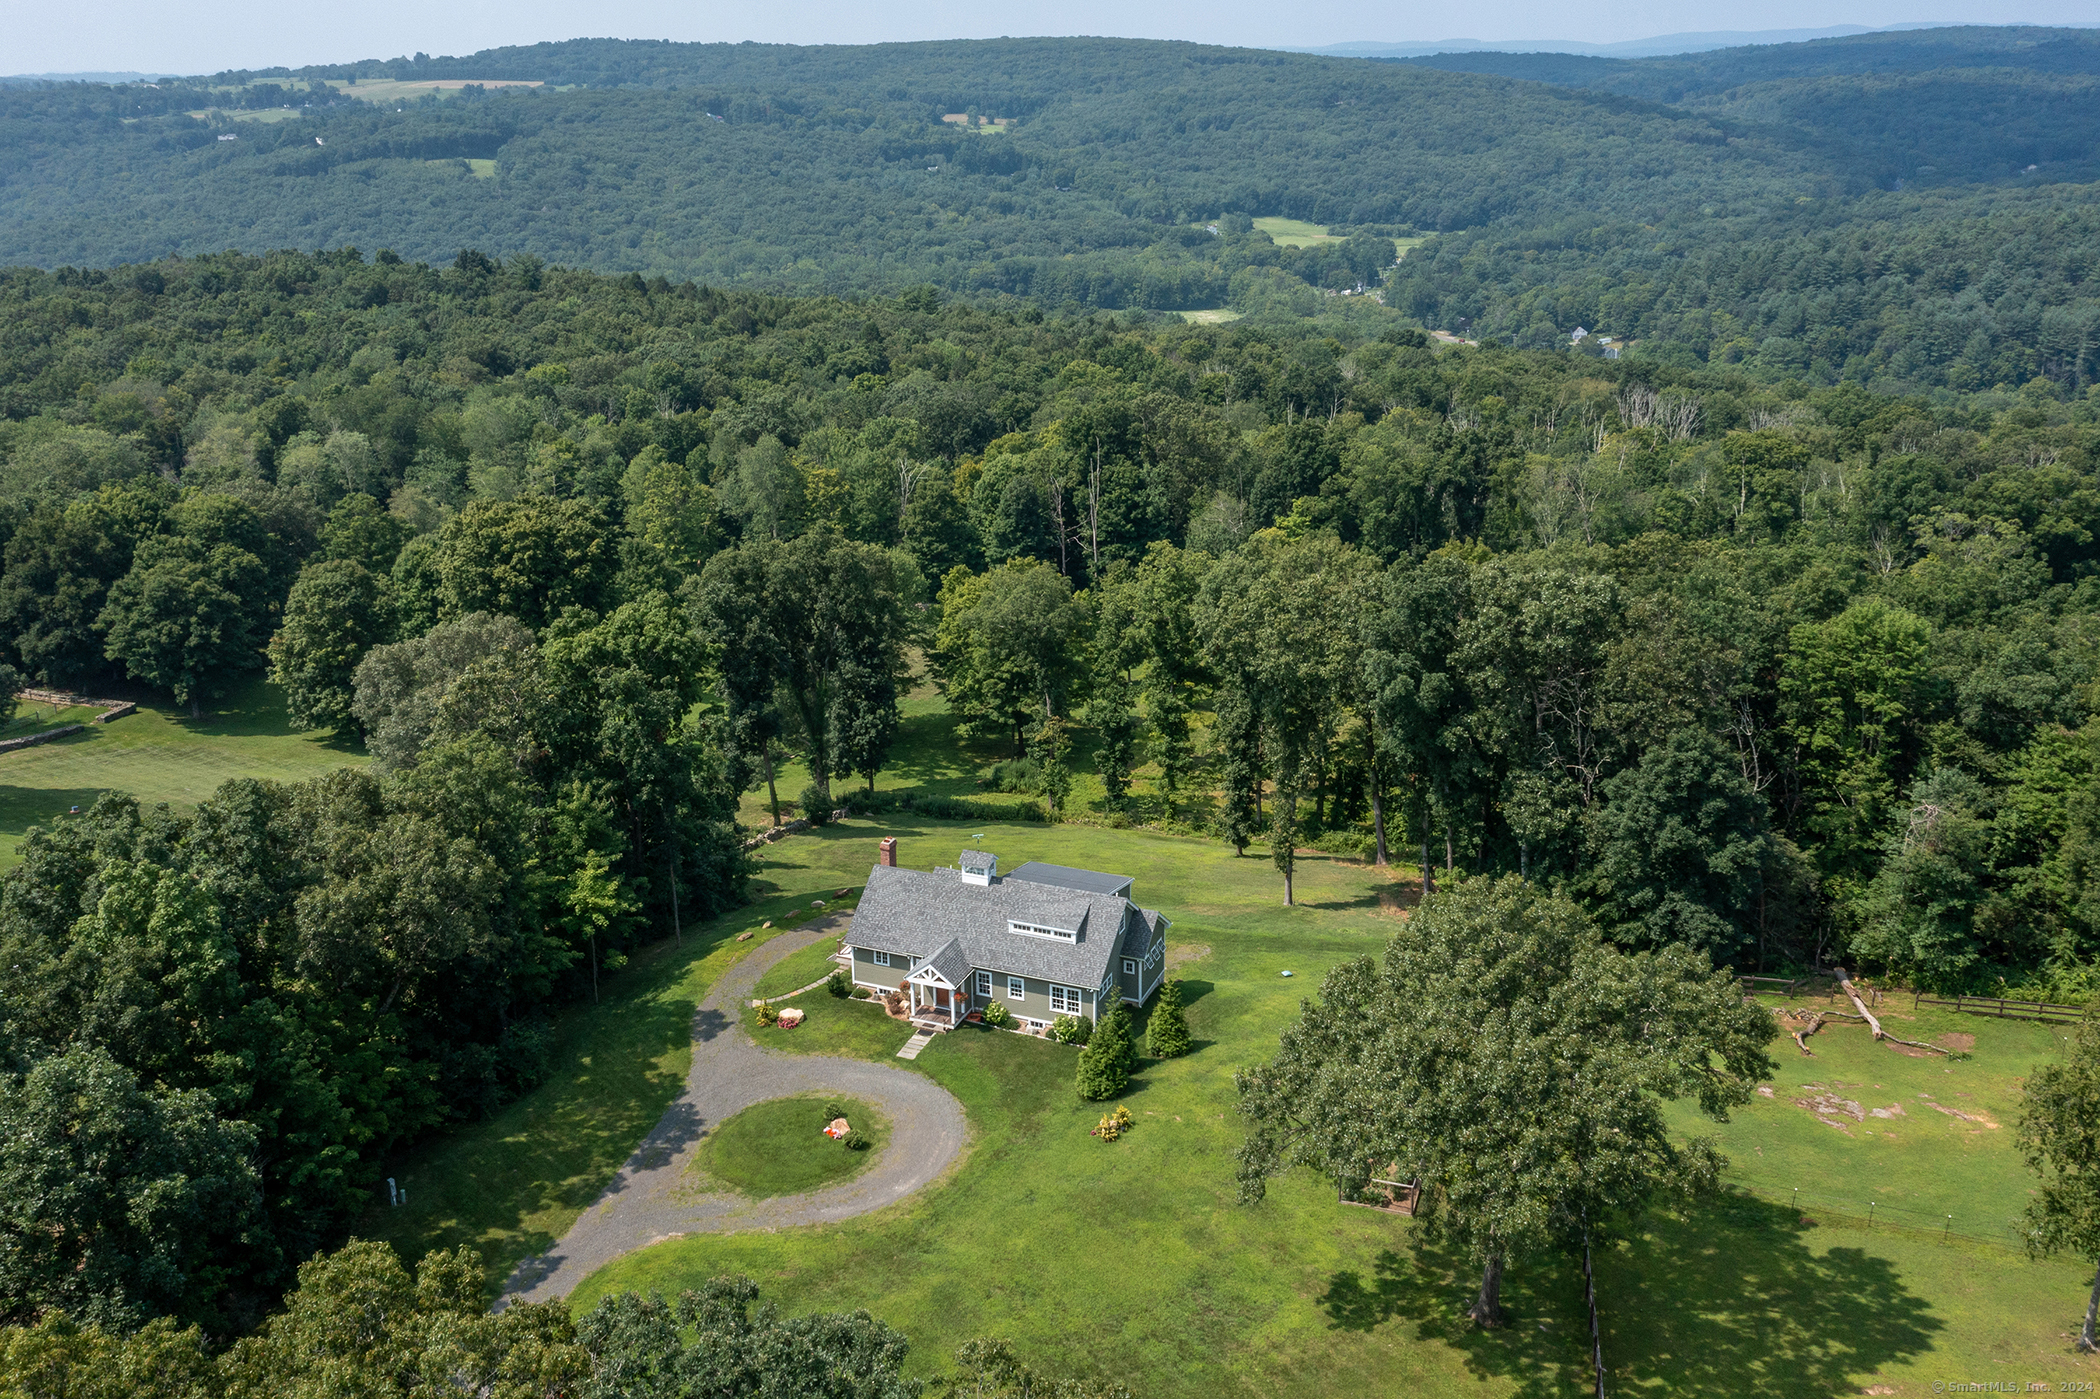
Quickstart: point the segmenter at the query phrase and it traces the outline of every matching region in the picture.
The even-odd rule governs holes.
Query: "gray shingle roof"
[[[952,939],[925,958],[909,975],[917,977],[920,971],[928,967],[935,971],[953,988],[967,989],[971,968],[968,957],[958,940]]]
[[[1127,896],[1132,884],[1131,877],[1033,861],[1029,861],[1011,871],[1009,878],[1098,894]]]
[[[989,869],[995,867],[997,857],[991,853],[973,850],[963,850],[958,859],[958,867],[966,869]]]
[[[849,941],[854,945],[931,959],[956,942],[971,968],[1022,975],[1091,990],[1101,984],[1122,942],[1127,917],[1139,912],[1126,898],[1037,883],[1009,876],[984,886],[967,883],[955,872],[928,872],[876,865],[872,870],[853,918]],[[1009,920],[1074,930],[1081,935],[1076,943],[1009,932]]]

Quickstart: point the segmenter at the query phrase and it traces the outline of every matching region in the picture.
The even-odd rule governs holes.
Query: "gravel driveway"
[[[754,1044],[739,1025],[760,975],[785,956],[846,928],[852,915],[841,913],[778,935],[724,974],[695,1012],[692,1066],[684,1089],[599,1198],[550,1250],[520,1263],[504,1286],[503,1296],[537,1301],[567,1295],[585,1276],[627,1252],[680,1234],[778,1228],[841,1221],[894,1203],[936,1179],[958,1158],[965,1139],[965,1114],[955,1097],[920,1073],[888,1065],[832,1057],[775,1054]],[[824,1092],[859,1098],[877,1106],[894,1123],[890,1141],[872,1167],[846,1184],[808,1193],[757,1201],[707,1190],[686,1176],[704,1132],[756,1102],[804,1093]]]

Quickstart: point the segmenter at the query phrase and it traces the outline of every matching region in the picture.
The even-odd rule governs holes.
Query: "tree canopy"
[[[1422,903],[1379,964],[1365,957],[1336,968],[1283,1037],[1276,1059],[1237,1074],[1241,1112],[1250,1125],[1239,1172],[1243,1199],[1260,1200],[1270,1176],[1302,1164],[1335,1181],[1344,1196],[1361,1193],[1372,1178],[1418,1181],[1421,1237],[1460,1244],[1483,1271],[1472,1315],[1485,1326],[1499,1323],[1502,1270],[1512,1261],[1554,1250],[1578,1253],[1624,1229],[1659,1195],[1710,1190],[1723,1163],[1709,1142],[1675,1140],[1660,1104],[1686,1097],[1715,1119],[1749,1100],[1755,1082],[1773,1069],[1764,1048],[1775,1032],[1769,1012],[1745,1001],[1729,976],[1683,945],[1629,954],[1606,945],[1577,906],[1516,876],[1455,882]]]

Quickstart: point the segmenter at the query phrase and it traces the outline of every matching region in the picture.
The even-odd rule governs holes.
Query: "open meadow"
[[[466,1240],[485,1248],[492,1278],[562,1233],[674,1093],[691,1054],[678,1030],[714,976],[760,943],[730,940],[781,909],[863,882],[882,834],[898,835],[906,865],[940,865],[980,837],[1009,864],[1033,858],[1129,873],[1140,902],[1163,909],[1197,1047],[1186,1059],[1147,1063],[1125,1098],[1137,1127],[1113,1145],[1088,1135],[1102,1109],[1074,1096],[1075,1049],[978,1028],[939,1037],[913,1064],[965,1104],[973,1141],[952,1177],[897,1206],[842,1224],[755,1234],[680,1237],[627,1256],[585,1281],[575,1305],[628,1286],[672,1292],[721,1273],[747,1273],[791,1312],[866,1307],[910,1336],[921,1371],[938,1372],[961,1340],[1005,1334],[1045,1370],[1118,1376],[1139,1394],[1566,1393],[1582,1383],[1587,1348],[1578,1275],[1562,1259],[1532,1259],[1511,1272],[1511,1327],[1479,1333],[1461,1319],[1474,1279],[1462,1260],[1412,1247],[1406,1220],[1334,1202],[1330,1186],[1292,1175],[1255,1208],[1235,1202],[1235,1070],[1274,1051],[1275,1036],[1327,969],[1402,932],[1414,888],[1400,874],[1317,856],[1301,865],[1299,907],[1285,910],[1270,862],[1208,841],[1141,830],[939,821],[889,814],[791,838],[764,851],[765,901],[648,958],[600,1008],[572,1014],[563,1074],[523,1102],[400,1163],[412,1204],[369,1221],[407,1253]],[[2068,1348],[2085,1276],[2073,1265],[2028,1263],[2002,1227],[2028,1189],[2009,1130],[2020,1078],[2054,1042],[2046,1028],[1930,1013],[1911,1022],[1890,1015],[1905,1036],[1974,1035],[1969,1059],[1913,1058],[1840,1026],[1813,1039],[1814,1061],[1779,1039],[1774,1090],[1719,1128],[1679,1113],[1679,1126],[1719,1135],[1741,1186],[1801,1185],[1803,1201],[1740,1189],[1684,1212],[1655,1214],[1637,1243],[1599,1260],[1606,1354],[1616,1393],[1720,1393],[1763,1384],[1808,1394],[1929,1392],[1933,1381],[2093,1378],[2096,1368]],[[810,1015],[800,1030],[759,1032],[768,1048],[894,1062],[908,1027],[816,989],[795,999]],[[1863,1119],[1818,1120],[1812,1083],[1861,1105]],[[1955,1229],[1924,1227],[1930,1212],[1960,1209]]]
[[[1323,243],[1343,241],[1343,236],[1330,234],[1327,226],[1284,217],[1262,217],[1251,220],[1256,229],[1269,235],[1272,241],[1282,246],[1309,247]]]
[[[202,719],[191,719],[186,710],[159,700],[144,700],[135,712],[105,724],[88,723],[84,731],[40,745],[0,754],[0,869],[13,863],[20,840],[29,827],[91,804],[106,791],[124,791],[148,806],[162,801],[177,809],[191,809],[229,779],[248,776],[292,783],[340,767],[367,763],[361,744],[326,733],[296,731],[289,725],[280,689],[260,679],[243,683],[226,699],[206,706]],[[59,712],[25,705],[23,714],[0,737],[9,738],[91,718],[96,711],[87,708]]]
[[[539,87],[545,84],[536,80],[473,79],[399,80],[380,78],[363,78],[353,81],[333,79],[326,84],[347,96],[376,104],[407,101],[433,95],[440,97],[456,96],[462,89],[471,86],[492,90],[509,87]]]

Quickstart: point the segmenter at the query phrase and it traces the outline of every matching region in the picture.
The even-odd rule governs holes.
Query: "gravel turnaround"
[[[504,1285],[503,1297],[538,1301],[565,1296],[587,1275],[625,1253],[680,1234],[780,1228],[840,1221],[893,1204],[938,1178],[960,1155],[966,1136],[962,1106],[949,1092],[915,1071],[858,1060],[772,1053],[753,1043],[740,1024],[760,975],[783,957],[846,928],[850,913],[820,919],[774,938],[721,977],[695,1013],[693,1059],[686,1086],[599,1198],[551,1249],[521,1262]],[[707,1188],[702,1177],[688,1178],[689,1167],[705,1133],[746,1107],[770,1099],[820,1091],[858,1098],[878,1107],[893,1123],[890,1140],[873,1166],[848,1183],[804,1194],[757,1201]]]

